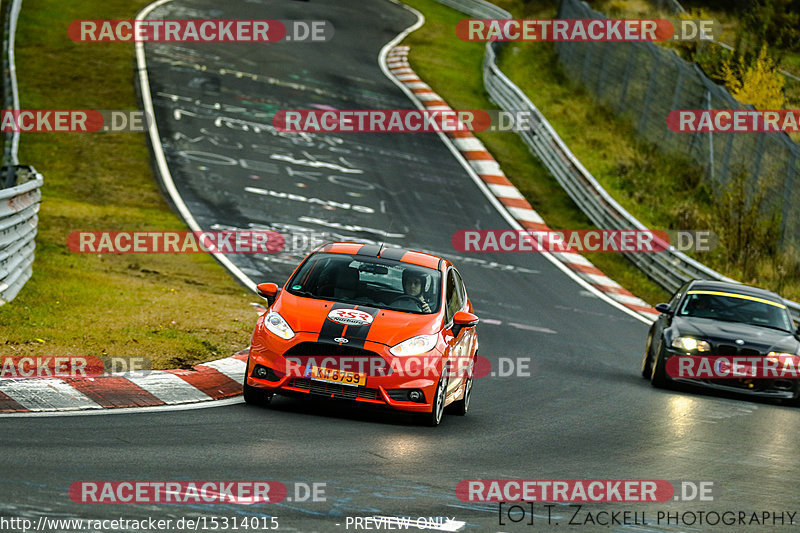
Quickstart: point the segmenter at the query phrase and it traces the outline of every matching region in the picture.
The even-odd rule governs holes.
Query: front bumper
[[[735,393],[752,397],[780,399],[791,399],[800,398],[800,380],[794,379],[752,378],[691,379],[687,378],[676,378],[666,375],[667,379],[674,382],[716,390]],[[670,357],[691,355],[671,348],[664,348],[664,365]]]
[[[294,357],[285,357],[272,347],[262,346],[252,346],[247,363],[246,384],[276,394],[295,397],[302,396],[342,400],[385,407],[402,411],[425,413],[431,412],[434,395],[443,365],[443,357],[435,350],[422,357],[426,359],[414,371],[394,371],[403,367],[398,362],[404,359],[393,357],[385,346],[374,343],[367,343],[372,350],[372,359],[379,357],[384,361],[381,372],[367,372],[365,384],[359,386],[308,377],[305,373],[306,363],[297,364]],[[292,348],[302,343],[314,342],[309,336],[301,334],[290,343],[282,345],[283,353],[291,353]],[[254,375],[257,365],[268,368],[266,377],[260,378]],[[407,399],[407,391],[421,391],[421,398],[415,401]],[[319,364],[327,359],[323,354],[314,359],[315,366],[328,366]],[[355,368],[342,365],[347,371]],[[367,369],[372,367],[366,363],[362,368]]]

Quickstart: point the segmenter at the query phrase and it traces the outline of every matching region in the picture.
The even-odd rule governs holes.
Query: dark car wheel
[[[269,404],[273,398],[273,394],[262,389],[244,384],[243,387],[243,398],[246,403],[252,405],[264,406]]]
[[[439,380],[432,403],[432,409],[430,413],[426,413],[422,415],[422,420],[424,424],[433,427],[438,426],[443,418],[448,381],[445,370]]]
[[[642,360],[641,371],[643,378],[650,379],[652,374],[652,337],[648,336],[646,347]]]
[[[245,402],[251,405],[266,405],[273,400],[272,399],[273,394],[257,387],[251,387],[250,385],[244,384],[242,387],[242,396]]]
[[[661,346],[661,342],[660,340],[656,353],[654,362],[652,364],[652,369],[650,377],[651,385],[658,388],[666,388],[668,385],[668,381],[665,370],[665,362],[662,353]]]
[[[473,379],[470,375],[467,379],[465,383],[464,394],[463,398],[451,404],[452,413],[459,416],[463,416],[467,414],[469,407],[471,396],[471,392]]]
[[[248,385],[246,381],[250,371],[249,360],[246,367],[243,385],[243,399],[248,404],[262,406],[269,404],[272,400],[273,394],[259,388]]]

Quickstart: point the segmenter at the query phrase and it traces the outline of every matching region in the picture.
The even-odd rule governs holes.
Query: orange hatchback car
[[[340,242],[323,245],[312,252],[298,266],[282,289],[273,283],[261,283],[256,289],[270,304],[267,312],[258,319],[252,339],[243,388],[244,399],[249,404],[267,405],[275,394],[346,400],[417,413],[422,421],[431,426],[440,424],[446,407],[456,414],[465,415],[469,407],[473,380],[472,372],[478,347],[476,328],[478,322],[460,274],[448,260],[430,254],[382,245]]]

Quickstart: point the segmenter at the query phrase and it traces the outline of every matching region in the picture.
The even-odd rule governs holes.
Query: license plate
[[[306,368],[304,376],[313,379],[339,383],[345,385],[358,386],[362,386],[366,385],[366,374],[326,368],[322,367],[311,366]]]

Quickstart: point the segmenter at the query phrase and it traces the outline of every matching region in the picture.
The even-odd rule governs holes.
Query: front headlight
[[[436,345],[437,339],[437,335],[420,335],[406,340],[390,348],[390,353],[395,356],[414,356],[423,354],[433,349]]]
[[[772,351],[767,354],[767,357],[783,358],[786,357],[797,357],[797,354],[795,354],[784,352],[778,352]]]
[[[296,335],[281,315],[273,311],[269,311],[264,320],[264,325],[270,332],[283,339],[288,340],[294,337]]]
[[[778,352],[772,351],[767,354],[766,358],[771,362],[785,365],[788,363],[797,365],[797,363],[800,359],[798,355],[785,352]]]
[[[681,337],[674,338],[672,342],[672,347],[680,349],[689,352],[695,351],[700,352],[706,352],[711,350],[710,344],[706,341],[697,339],[690,337]]]

